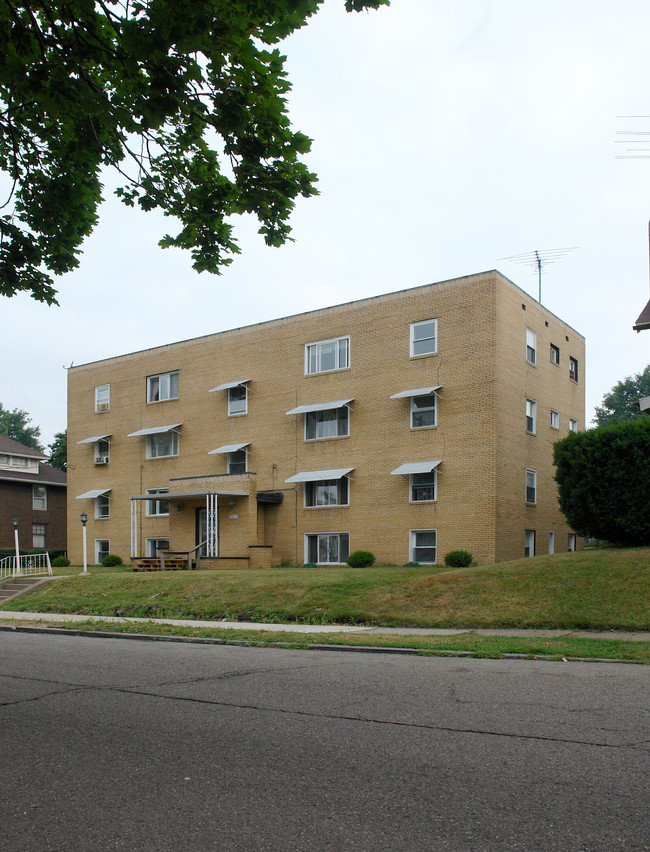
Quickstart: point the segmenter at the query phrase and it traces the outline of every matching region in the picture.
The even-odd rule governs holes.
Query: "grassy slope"
[[[159,617],[317,623],[363,623],[387,626],[448,627],[527,627],[650,630],[650,547],[625,550],[600,550],[538,557],[494,565],[449,571],[443,568],[374,567],[370,569],[330,568],[309,569],[281,568],[259,571],[173,572],[138,574],[124,573],[62,578],[11,602],[0,609],[141,617]]]

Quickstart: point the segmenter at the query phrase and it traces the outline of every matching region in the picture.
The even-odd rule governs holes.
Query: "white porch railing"
[[[0,560],[0,581],[9,577],[26,576],[33,576],[46,575],[51,576],[53,574],[48,552],[40,554],[28,554],[17,556],[12,556],[6,557]]]

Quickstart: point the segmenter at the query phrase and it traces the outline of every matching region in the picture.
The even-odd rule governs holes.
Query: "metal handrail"
[[[0,560],[0,581],[9,577],[24,576],[37,576],[46,574],[51,577],[53,574],[48,552],[39,554],[27,554],[6,557]]]

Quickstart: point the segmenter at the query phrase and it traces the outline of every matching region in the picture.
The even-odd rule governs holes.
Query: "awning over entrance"
[[[354,401],[354,397],[353,398],[345,399],[315,404],[303,405],[297,407],[285,413],[288,415],[294,415],[341,408]]]
[[[429,473],[442,463],[442,459],[437,460],[405,463],[391,471],[391,475],[401,475],[414,474]]]
[[[432,386],[407,390],[391,395],[390,399],[408,398],[420,396],[426,396],[436,392],[441,389],[442,385]]]
[[[225,454],[233,452],[236,452],[249,446],[251,442],[242,443],[225,445],[224,445],[208,452],[208,454]]]
[[[223,390],[227,390],[234,387],[238,387],[246,384],[250,382],[250,379],[243,379],[245,380],[240,380],[228,382],[224,383],[209,390],[209,392],[214,392]]]
[[[168,425],[156,427],[151,427],[139,430],[128,434],[128,437],[135,437],[166,433],[177,429],[183,424],[177,423]]]
[[[233,489],[206,489],[181,492],[169,492],[154,494],[147,494],[133,495],[129,498],[133,501],[152,500],[164,500],[168,502],[177,502],[182,500],[197,499],[202,499],[208,496],[249,497],[249,490]]]
[[[343,468],[345,469],[322,470],[316,471],[300,472],[284,481],[285,483],[304,482],[330,480],[340,479],[344,476],[349,475],[355,468]]]
[[[76,499],[94,499],[100,496],[103,496],[107,494],[113,489],[108,488],[106,489],[96,489],[88,491],[80,495],[77,495]]]
[[[90,437],[76,442],[78,444],[88,444],[95,443],[101,440],[105,440],[111,437],[112,433],[100,435]]]

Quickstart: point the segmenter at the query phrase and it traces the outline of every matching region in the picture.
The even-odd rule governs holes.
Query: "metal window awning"
[[[237,497],[249,497],[249,491],[239,489],[219,489],[204,489],[180,492],[170,492],[164,495],[155,495],[149,494],[131,495],[130,499],[133,501],[149,501],[153,499],[163,499],[171,503],[193,499],[200,499],[212,495],[216,496]]]
[[[390,399],[409,398],[419,396],[426,396],[436,392],[442,388],[441,384],[436,386],[432,386],[407,390],[391,395]]]
[[[229,453],[236,452],[249,446],[251,442],[247,442],[245,443],[240,443],[234,444],[224,445],[208,452],[208,454],[224,454]]]
[[[405,463],[391,471],[391,475],[401,475],[412,474],[429,473],[439,466],[443,459],[437,459],[439,460]]]
[[[94,499],[100,496],[103,496],[107,494],[113,489],[108,488],[106,489],[96,489],[88,491],[80,495],[77,495],[76,499]]]
[[[340,479],[344,476],[349,475],[355,468],[345,468],[343,469],[338,469],[300,472],[284,481],[286,483],[292,483]]]
[[[111,437],[112,433],[100,435],[90,437],[76,442],[78,444],[88,444],[95,443],[101,440],[105,440]]]
[[[134,437],[145,436],[164,433],[178,429],[183,424],[179,423],[156,427],[151,427],[139,430],[128,434],[128,437]]]
[[[247,384],[252,380],[250,379],[246,379],[244,380],[240,380],[228,382],[224,383],[213,388],[208,391],[213,392],[218,391],[225,390]]]
[[[295,415],[333,409],[338,409],[343,407],[354,401],[354,398],[350,398],[322,403],[303,405],[297,407],[285,413],[288,415]]]

